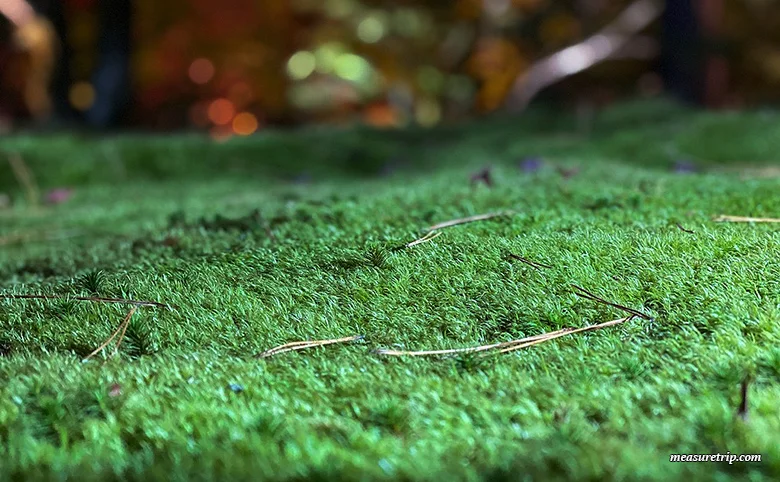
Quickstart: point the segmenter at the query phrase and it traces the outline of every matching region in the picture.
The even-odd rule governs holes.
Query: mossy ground
[[[75,194],[65,203],[32,211],[6,166],[0,166],[0,191],[11,191],[17,205],[0,213],[0,278],[4,292],[114,296],[171,303],[178,309],[138,308],[118,355],[102,365],[103,354],[84,364],[81,359],[105,340],[127,314],[128,306],[61,300],[0,299],[0,479],[37,480],[290,480],[295,479],[538,480],[776,480],[780,474],[780,231],[779,225],[714,223],[714,214],[780,217],[780,178],[737,174],[742,165],[771,163],[780,157],[780,115],[770,112],[721,114],[692,112],[669,106],[627,105],[600,114],[586,134],[569,118],[537,113],[518,119],[491,119],[458,127],[388,133],[359,129],[271,133],[217,145],[195,136],[17,137],[3,140],[3,150],[20,152],[43,188],[69,185]],[[484,344],[620,318],[622,312],[575,296],[572,283],[655,317],[560,339],[498,357],[388,358],[372,353],[376,348],[434,349]],[[433,241],[403,250],[391,249],[421,236],[426,226],[452,218],[511,209],[516,214],[446,229]],[[289,341],[343,337],[364,334],[365,341],[255,359],[255,353]],[[762,463],[669,463],[670,453],[719,453],[762,454]],[[747,422],[737,417],[741,381],[750,377]],[[492,164],[493,187],[469,182],[470,173]],[[525,172],[516,165],[524,156],[542,156],[545,162],[537,172]],[[704,172],[677,173],[671,167],[677,159],[692,159]],[[537,270],[507,256],[511,252],[551,267]],[[579,172],[566,179],[558,169],[579,166]]]

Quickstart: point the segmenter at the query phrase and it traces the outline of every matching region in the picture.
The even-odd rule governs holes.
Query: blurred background
[[[398,0],[165,0],[74,0],[48,1],[0,0],[0,130],[9,131],[18,127],[81,127],[203,131],[218,139],[251,134],[268,127],[320,123],[364,123],[387,129],[413,124],[431,126],[502,110],[520,111],[530,103],[546,103],[586,114],[624,98],[670,96],[714,109],[772,104],[780,98],[780,0]]]

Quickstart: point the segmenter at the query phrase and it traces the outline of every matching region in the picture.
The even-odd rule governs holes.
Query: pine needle
[[[356,335],[353,336],[335,339],[319,340],[310,340],[293,342],[278,346],[255,355],[255,358],[266,358],[283,353],[316,347],[326,346],[327,345],[344,343],[356,341],[363,339],[363,335]]]
[[[119,336],[114,350],[111,355],[111,357],[116,355],[132,316],[137,310],[139,306],[133,306],[127,314],[119,326],[104,343],[97,348],[82,360],[85,362],[106,348],[111,343],[113,339]]]
[[[598,303],[614,307],[629,313],[633,316],[642,318],[650,321],[652,317],[639,311],[616,303],[610,302],[576,285],[572,285],[575,289],[575,294],[582,297]]]
[[[403,247],[409,248],[414,246],[420,244],[430,241],[441,235],[443,233],[436,231],[431,231],[424,236],[418,239],[408,243]]]
[[[636,316],[634,315],[623,318],[585,327],[575,329],[559,330],[559,332],[554,332],[550,333],[545,338],[520,344],[499,350],[499,353],[505,353],[524,348],[564,336],[587,331],[591,331],[621,324],[634,318]]]
[[[780,218],[763,218],[749,217],[726,215],[720,215],[713,220],[716,222],[753,223],[780,223]]]
[[[456,354],[479,352],[491,350],[511,346],[520,343],[532,341],[545,338],[552,334],[566,331],[565,329],[554,332],[531,336],[521,339],[504,342],[473,347],[468,347],[452,349],[412,351],[405,351],[382,349],[376,351],[377,354],[391,356],[438,356]]]
[[[490,213],[455,219],[447,221],[428,227],[426,231],[433,231],[462,224],[485,220],[501,216],[514,214],[513,210],[512,211],[499,212]]]
[[[109,303],[128,304],[139,306],[149,306],[165,308],[176,308],[175,306],[153,301],[141,301],[116,298],[90,297],[59,295],[45,295],[23,294],[16,295],[14,294],[0,294],[0,299],[64,299],[66,298],[78,301],[83,301]]]
[[[627,317],[581,328],[566,328],[558,330],[511,341],[474,347],[469,347],[456,349],[440,350],[407,351],[389,350],[377,350],[376,353],[380,355],[391,356],[437,356],[467,353],[481,352],[506,353],[538,344],[564,336],[586,331],[591,331],[623,323],[635,317],[635,314]],[[489,354],[484,353],[483,356]]]
[[[543,268],[552,270],[553,266],[547,265],[542,263],[536,262],[522,256],[511,253],[510,252],[509,257],[522,262],[540,271]]]

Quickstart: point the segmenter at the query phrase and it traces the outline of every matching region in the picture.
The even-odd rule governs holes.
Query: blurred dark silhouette
[[[700,84],[702,83],[700,58],[697,54],[697,40],[699,36],[699,29],[693,0],[674,0],[666,2],[666,7],[662,15],[661,54],[661,74],[667,91],[681,100],[692,103],[696,103],[702,100]]]
[[[76,127],[82,124],[93,128],[102,129],[119,127],[126,116],[131,96],[130,67],[132,7],[131,0],[98,0],[95,6],[98,10],[99,35],[96,47],[98,52],[96,67],[93,72],[91,85],[95,95],[90,107],[82,113],[75,111],[70,102],[72,81],[70,65],[73,55],[63,1],[58,0],[5,1],[4,13],[9,16],[17,31],[16,37],[30,52],[33,59],[28,87],[27,103],[33,115],[38,121],[54,127]],[[40,93],[36,83],[48,83],[48,92]],[[53,29],[53,38],[48,38],[47,29]],[[28,12],[30,6],[35,14]]]
[[[130,75],[131,31],[132,5],[130,0],[101,0],[97,2],[99,25],[98,50],[97,65],[93,74],[94,101],[89,109],[80,116],[74,111],[69,102],[69,92],[71,85],[70,60],[73,53],[68,41],[68,30],[63,8],[63,2],[59,0],[33,0],[33,5],[37,12],[49,19],[54,25],[61,50],[52,79],[52,89],[54,122],[70,125],[84,121],[88,126],[95,128],[117,128],[125,117],[129,106],[131,88]]]

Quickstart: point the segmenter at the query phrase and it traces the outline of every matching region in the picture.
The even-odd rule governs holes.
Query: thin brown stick
[[[558,330],[511,341],[474,347],[470,347],[454,349],[438,350],[409,351],[387,350],[377,350],[376,353],[380,355],[391,356],[437,356],[457,354],[483,352],[483,356],[490,354],[484,352],[501,353],[505,353],[538,344],[567,335],[587,331],[595,330],[619,324],[634,318],[634,315],[631,316],[581,328],[566,328]]]
[[[511,211],[507,211],[503,212],[499,212],[477,215],[461,218],[459,218],[447,221],[428,227],[426,231],[433,231],[457,225],[479,221],[485,220],[505,215],[510,215],[514,213]]]
[[[748,419],[748,397],[749,393],[750,377],[746,376],[741,383],[740,392],[741,397],[740,404],[736,415],[744,421]]]
[[[17,153],[12,153],[8,155],[8,161],[17,180],[24,189],[29,202],[32,207],[37,207],[39,203],[39,190],[34,176],[21,156]]]
[[[522,262],[538,270],[541,270],[541,268],[551,269],[554,267],[552,266],[530,260],[526,258],[515,254],[511,253],[507,256]]]
[[[564,336],[583,332],[596,330],[615,325],[621,324],[634,318],[636,316],[633,315],[623,318],[585,327],[574,329],[570,329],[563,332],[551,333],[543,339],[528,342],[528,343],[517,344],[507,348],[499,350],[498,353],[505,353],[524,348]]]
[[[137,308],[137,306],[133,306],[123,322],[122,330],[118,337],[113,351],[110,357],[114,357],[118,354],[119,348],[125,336],[126,331],[129,326],[131,317]]]
[[[763,218],[749,217],[726,215],[720,215],[713,220],[716,222],[729,222],[760,223],[780,223],[780,218]]]
[[[443,233],[436,231],[431,231],[424,236],[418,239],[408,243],[403,247],[409,248],[432,240],[441,235]]]
[[[582,297],[596,302],[614,307],[638,317],[648,320],[652,320],[652,317],[634,309],[608,301],[576,285],[572,285],[575,289],[575,294]]]
[[[107,340],[92,352],[86,357],[85,357],[83,361],[87,361],[98,353],[105,349],[117,335],[121,332],[120,338],[114,351],[111,356],[114,356],[118,350],[118,346],[122,339],[129,323],[130,319],[135,312],[138,308],[138,306],[133,306],[129,311],[119,326],[111,335]]]
[[[44,295],[22,294],[17,295],[13,294],[0,294],[0,299],[70,299],[80,301],[99,302],[108,303],[129,304],[137,306],[149,306],[165,308],[176,308],[175,306],[158,302],[150,301],[141,301],[116,298],[90,297],[59,295]]]
[[[405,351],[384,349],[376,350],[376,354],[390,356],[436,356],[486,351],[545,338],[553,334],[568,331],[568,329],[564,329],[553,332],[545,333],[528,337],[521,339],[498,343],[473,347],[468,347],[452,349],[412,351]]]
[[[692,230],[687,229],[680,224],[681,223],[676,223],[677,228],[684,232],[691,234],[695,234],[696,233]]]
[[[363,339],[363,335],[356,335],[353,336],[335,339],[302,341],[294,342],[278,346],[255,355],[255,358],[265,358],[287,352],[300,350],[315,347],[319,347],[334,344],[344,343],[356,341]]]

